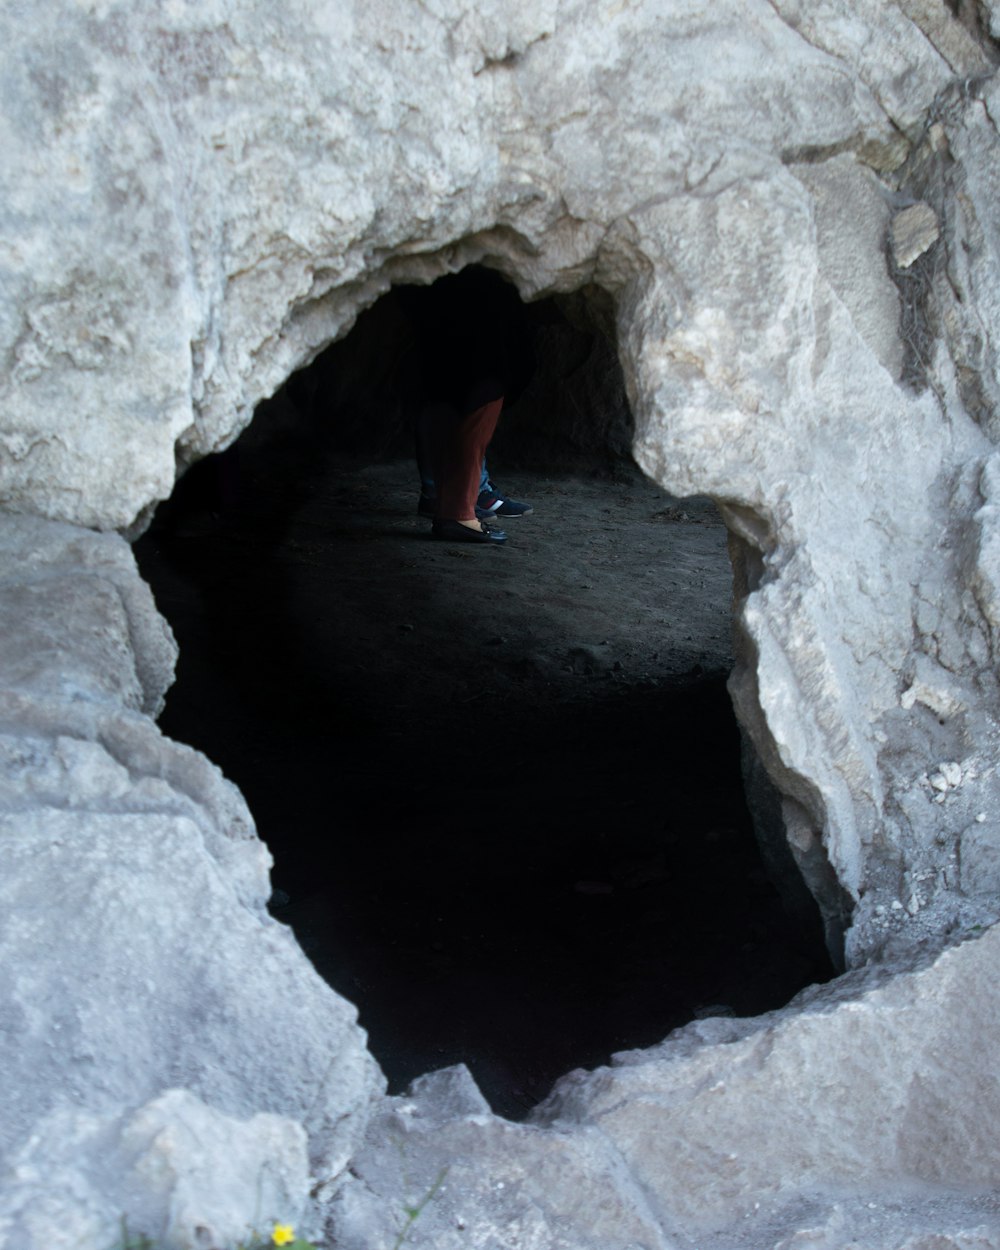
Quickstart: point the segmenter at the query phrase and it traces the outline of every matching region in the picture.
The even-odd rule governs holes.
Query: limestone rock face
[[[386,1100],[353,1164],[353,1175],[330,1208],[332,1244],[357,1250],[389,1241],[406,1211],[428,1198],[407,1236],[407,1245],[445,1250],[510,1244],[624,1250],[630,1247],[823,1247],[996,1247],[1000,1241],[995,1199],[1000,1157],[994,1138],[995,1082],[983,1083],[979,1055],[999,1040],[1000,1012],[988,986],[995,973],[1000,932],[988,935],[891,975],[883,968],[850,974],[832,986],[808,992],[787,1009],[753,1021],[719,1018],[698,1021],[648,1050],[620,1054],[611,1068],[568,1074],[525,1125],[511,1125],[489,1115],[463,1070],[441,1072],[416,1084],[404,1098]]]
[[[616,1056],[616,1067],[566,1076],[534,1115],[535,1122],[564,1127],[573,1122],[595,1126],[618,1150],[645,1191],[654,1187],[665,1212],[694,1237],[746,1218],[746,1193],[754,1193],[775,1214],[803,1192],[848,1193],[867,1187],[877,1193],[910,1184],[973,1192],[993,1189],[1000,1160],[988,1129],[990,1093],[979,1082],[977,1052],[997,1036],[1000,1014],[992,996],[978,989],[995,969],[1000,934],[993,930],[984,938],[947,951],[928,965],[887,977],[885,969],[849,974],[831,987],[808,991],[789,1009],[754,1021],[714,1019],[679,1030],[661,1046]],[[809,1090],[814,1080],[822,1084],[827,1096],[818,1103]],[[909,1040],[905,1056],[896,1042],[901,1033]],[[960,1012],[965,1027],[957,1032],[953,1023]],[[713,1159],[710,1181],[705,1174],[708,1157]]]
[[[263,20],[255,7],[229,3],[47,2],[25,30],[14,10],[5,15],[5,306],[0,332],[7,364],[2,492],[9,506],[99,526],[127,524],[148,502],[169,494],[176,462],[226,443],[249,421],[253,406],[403,270],[428,276],[462,262],[461,253],[441,250],[486,233],[464,252],[505,259],[526,291],[596,276],[616,288],[657,262],[640,241],[655,229],[655,200],[711,204],[716,189],[779,174],[781,159],[845,146],[891,165],[904,130],[914,127],[954,69],[913,19],[875,6],[845,22],[839,4],[811,6],[728,0],[706,15],[699,6],[664,1],[593,15],[585,4],[476,7],[440,2],[407,12],[338,0],[298,0]],[[982,55],[956,21],[939,16],[934,30],[965,74],[982,65]]]
[[[997,4],[903,0],[687,0],[399,5],[333,0],[45,0],[0,11],[2,101],[0,559],[5,625],[0,640],[3,1069],[10,1093],[0,1139],[7,1150],[75,1106],[81,1144],[178,1086],[221,1116],[280,1115],[306,1123],[314,1167],[331,1182],[359,1141],[378,1079],[348,1007],[321,985],[285,931],[265,916],[267,860],[241,799],[206,760],[162,738],[152,722],[172,666],[172,644],[116,535],[169,493],[179,467],[237,437],[258,402],[338,335],[393,281],[426,281],[475,261],[501,269],[527,297],[600,286],[613,301],[640,465],[672,492],[713,495],[731,529],[739,660],[730,688],[759,772],[773,788],[785,837],[849,967],[905,959],[997,918],[997,721],[1000,375]],[[875,1009],[842,1005],[726,1040],[685,1035],[708,1050],[684,1065],[656,1057],[568,1085],[549,1108],[553,1128],[486,1125],[488,1157],[524,1152],[524,1173],[563,1168],[620,1212],[634,1245],[667,1245],[673,1222],[731,1221],[791,1167],[796,1194],[830,1174],[845,1193],[876,1184],[994,1186],[987,1046],[967,1046],[956,1069],[944,1020],[962,1037],[992,1036],[997,991],[982,969],[992,942],[944,956]],[[776,1220],[756,1244],[835,1245],[870,1235],[840,1200]],[[874,1100],[892,1143],[862,1123],[856,1039],[871,1047],[888,1085]],[[966,1218],[907,1230],[910,1246],[993,1244]],[[603,1229],[597,1208],[535,1207],[524,1243],[541,1246],[559,1219]],[[749,1160],[746,1125],[780,1109],[790,1133],[769,1132]],[[712,1099],[701,1084],[733,1063],[742,1094]],[[688,1134],[688,1108],[700,1149],[663,1148]],[[806,1121],[822,1133],[821,1149],[806,1151]],[[835,1083],[816,1073],[834,1055]]]
[[[709,493],[722,502],[748,578],[737,612],[743,655],[733,683],[738,712],[779,792],[802,869],[828,914],[832,945],[841,942],[845,911],[872,892],[874,862],[889,866],[881,890],[938,836],[947,844],[925,858],[922,910],[953,889],[954,820],[918,801],[922,777],[943,758],[962,754],[988,794],[975,744],[993,731],[972,709],[990,697],[989,569],[963,559],[967,533],[990,547],[976,484],[993,436],[996,323],[991,48],[980,30],[932,4],[856,5],[730,0],[711,8],[664,0],[597,12],[583,4],[474,8],[440,2],[411,12],[325,0],[301,0],[266,18],[243,4],[48,2],[25,33],[8,14],[5,112],[9,148],[3,339],[8,358],[0,494],[8,508],[100,527],[126,526],[171,488],[176,466],[233,439],[259,400],[339,334],[392,280],[426,280],[475,260],[499,266],[528,296],[598,284],[613,297],[641,464],[672,491]],[[913,673],[973,685],[945,727],[927,725],[922,704],[899,709]],[[887,934],[860,912],[849,940],[854,960],[878,948]]]
[[[492,1115],[464,1067],[441,1071],[414,1084],[407,1096],[386,1100],[371,1122],[367,1139],[352,1165],[352,1176],[340,1187],[326,1214],[330,1243],[352,1250],[391,1244],[406,1230],[405,1244],[444,1250],[518,1244],[554,1250],[623,1250],[636,1246],[670,1250],[673,1245],[646,1199],[600,1134],[589,1130],[561,1133],[510,1123]]]
[[[142,1230],[157,1242],[180,1245],[235,1244],[268,1234],[275,1223],[297,1223],[304,1210],[309,1181],[305,1132],[298,1122],[262,1113],[245,1122],[210,1108],[186,1091],[171,1090],[129,1115],[108,1119],[77,1111],[57,1111],[41,1123],[12,1161],[13,1184],[6,1188],[0,1235],[6,1244],[62,1246],[107,1245],[115,1234],[136,1238]]]
[[[83,1156],[102,1153],[128,1111],[181,1087],[152,1117],[175,1128],[152,1131],[154,1157],[181,1122],[192,1142],[247,1140],[248,1159],[276,1147],[278,1158],[305,1152],[300,1121],[313,1129],[313,1163],[333,1173],[343,1166],[364,1123],[366,1104],[382,1085],[350,1006],[328,991],[285,928],[266,915],[269,858],[240,795],[202,755],[164,738],[141,709],[157,709],[173,669],[174,646],[122,538],[28,517],[6,518],[0,550],[0,862],[0,1065],[4,1088],[0,1146],[14,1187],[3,1213],[16,1244],[57,1244],[55,1229],[81,1185],[88,1195],[81,1208],[105,1210],[124,1193],[111,1165],[89,1171]],[[192,1163],[172,1197],[118,1208],[151,1215],[141,1230],[152,1234],[158,1219],[170,1244],[186,1244],[192,1222],[178,1213],[201,1165]],[[75,1143],[82,1178],[54,1196],[45,1153],[59,1140]],[[104,1246],[114,1224],[92,1228],[82,1214],[75,1245]],[[305,1155],[283,1190],[301,1209],[306,1199]],[[249,1218],[249,1189],[231,1199],[241,1218]],[[166,1165],[152,1159],[136,1173],[153,1181]],[[250,1118],[254,1127],[236,1129],[225,1117]],[[231,1236],[237,1215],[219,1216]],[[70,1167],[70,1146],[62,1147],[60,1166]],[[217,1197],[225,1208],[228,1180]]]

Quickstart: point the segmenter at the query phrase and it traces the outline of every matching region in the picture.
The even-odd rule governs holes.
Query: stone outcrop
[[[309,1177],[306,1135],[301,1123],[277,1115],[257,1114],[245,1121],[210,1108],[187,1091],[174,1089],[129,1113],[103,1116],[63,1109],[46,1118],[13,1155],[0,1229],[4,1244],[79,1246],[135,1245],[142,1235],[168,1245],[235,1245],[245,1240],[249,1223],[265,1238],[275,1223],[298,1222],[305,1214]]]
[[[417,1081],[406,1097],[386,1100],[330,1213],[333,1244],[353,1250],[390,1243],[407,1211],[431,1194],[408,1234],[407,1244],[437,1250],[508,1243],[582,1250],[628,1250],[630,1246],[790,1247],[907,1246],[932,1250],[998,1245],[996,1200],[982,1195],[997,1184],[995,1083],[983,1086],[978,1055],[985,1039],[996,1039],[1000,1020],[993,996],[983,990],[994,974],[1000,935],[994,930],[919,966],[851,973],[832,986],[808,991],[787,1009],[756,1020],[709,1019],[679,1030],[658,1047],[620,1054],[610,1068],[568,1074],[525,1125],[511,1125],[490,1115],[463,1068]]]
[[[310,1184],[303,1125],[311,1131],[311,1165],[330,1175],[344,1168],[382,1081],[349,1005],[328,991],[284,927],[267,916],[269,858],[239,793],[204,756],[163,737],[151,721],[173,669],[174,645],[123,539],[37,518],[8,517],[0,539],[0,916],[0,1069],[4,1081],[0,1147],[7,1165],[0,1231],[10,1245],[108,1246],[124,1213],[135,1230],[186,1246],[200,1223],[235,1245],[254,1219],[293,1219],[305,1206]],[[271,1201],[285,1205],[260,1209],[258,1189]]]
[[[79,1210],[109,1210],[122,1191],[84,1159],[146,1114],[237,1118],[288,1155],[286,1192],[303,1185],[290,1136],[260,1112],[304,1122],[316,1176],[334,1193],[380,1086],[349,1009],[320,984],[286,932],[265,916],[267,858],[240,798],[205,760],[160,736],[152,722],[172,663],[170,642],[119,538],[170,492],[178,467],[233,440],[265,397],[397,280],[425,281],[475,261],[501,269],[527,297],[600,286],[612,299],[641,467],[672,491],[716,497],[732,534],[739,652],[732,694],[788,843],[850,968],[876,960],[885,973],[997,917],[998,412],[998,5],[778,0],[499,3],[396,6],[305,0],[264,8],[237,0],[49,0],[0,12],[3,109],[0,487],[5,625],[0,655],[4,739],[2,993],[6,1079],[7,1210],[25,1212],[53,1131],[79,1142]],[[836,1182],[837,1200],[802,1212],[801,1237],[781,1216],[753,1244],[887,1244],[898,1233],[844,1211],[875,1186],[919,1185],[925,1215],[938,1185],[995,1187],[989,1057],[996,1030],[991,937],[943,955],[868,1006],[840,1005],[730,1039],[686,1033],[669,1054],[568,1084],[553,1102],[551,1128],[486,1125],[484,1150],[569,1176],[624,1214],[634,1245],[667,1245],[684,1220],[728,1221],[776,1191]],[[911,1247],[995,1245],[996,1216],[973,1220],[908,1226]],[[875,1047],[892,1147],[860,1126],[874,1092],[855,1072],[862,1046]],[[762,1136],[753,1165],[717,1173],[766,1110],[791,1126]],[[744,1092],[711,1113],[701,1083],[733,1066]],[[800,1165],[790,1158],[796,1107],[827,1145]],[[544,1246],[564,1202],[555,1193],[523,1243]],[[941,1050],[950,1031],[965,1038],[960,1077]],[[56,1244],[51,1231],[21,1223],[19,1244]],[[175,1243],[188,1233],[152,1213]],[[100,1245],[83,1217],[78,1245]],[[177,1086],[198,1103],[162,1101]]]

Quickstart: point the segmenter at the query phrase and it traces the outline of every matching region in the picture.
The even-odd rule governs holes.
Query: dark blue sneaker
[[[532,514],[534,510],[532,506],[526,503],[516,501],[504,496],[492,481],[488,481],[485,488],[478,496],[475,512],[478,519],[485,520],[497,517],[510,518],[522,517]]]

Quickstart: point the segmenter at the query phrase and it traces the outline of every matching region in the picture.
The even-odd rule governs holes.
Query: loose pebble
[[[940,772],[949,786],[954,788],[959,786],[962,781],[962,770],[960,765],[954,761],[940,764]]]

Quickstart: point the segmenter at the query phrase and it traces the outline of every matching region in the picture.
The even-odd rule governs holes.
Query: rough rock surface
[[[987,987],[995,972],[1000,934],[996,929],[932,959],[915,960],[910,970],[867,969],[806,993],[788,1008],[755,1020],[707,1019],[677,1031],[659,1047],[617,1055],[612,1067],[568,1074],[525,1126],[492,1117],[464,1069],[445,1070],[415,1083],[405,1098],[387,1099],[329,1214],[333,1244],[353,1250],[389,1243],[408,1211],[432,1193],[408,1233],[407,1244],[439,1250],[502,1245],[614,1250],[702,1246],[714,1250],[902,1246],[934,1248],[1000,1246],[999,1156],[995,1142],[997,1082],[983,1082],[978,1054],[997,1045],[1000,1011]]]
[[[9,1164],[0,1232],[16,1245],[105,1246],[123,1211],[141,1221],[134,1228],[181,1245],[200,1221],[235,1242],[259,1216],[281,1218],[306,1202],[308,1182],[301,1123],[311,1129],[312,1163],[328,1174],[342,1168],[364,1123],[365,1105],[382,1085],[350,1006],[329,992],[284,927],[267,916],[269,855],[239,794],[203,756],[162,736],[144,712],[157,709],[172,669],[175,647],[123,539],[36,518],[6,518],[0,547],[0,959],[0,1070],[4,1074],[0,1149]],[[255,1213],[253,1176],[263,1168],[274,1190],[275,1210]],[[206,1207],[199,1177],[212,1153],[218,1189]]]
[[[43,6],[27,43],[7,31],[10,216],[4,332],[8,361],[0,486],[6,506],[97,526],[124,526],[170,489],[176,465],[234,438],[260,399],[334,337],[393,279],[425,280],[476,259],[508,272],[526,296],[596,282],[614,296],[642,466],[675,493],[707,492],[723,502],[754,592],[738,610],[743,658],[733,682],[739,712],[780,794],[800,860],[840,942],[844,900],[901,893],[902,874],[919,858],[922,909],[953,889],[956,803],[919,804],[923,773],[959,754],[989,790],[978,748],[994,731],[975,711],[989,702],[992,669],[989,566],[990,516],[979,512],[995,395],[995,197],[991,181],[993,50],[983,31],[934,5],[718,4],[655,3],[590,12],[589,6],[425,7],[416,12],[304,1],[266,19],[237,4]],[[919,203],[941,223],[941,237],[896,269],[884,257],[891,226]],[[916,673],[923,684],[962,688],[946,726],[927,724],[926,703],[899,704]],[[886,933],[863,908],[849,940],[854,961],[878,949]]]
[[[780,806],[783,830],[850,966],[893,958],[996,917],[1000,473],[998,99],[996,4],[822,0],[649,0],[600,6],[569,0],[518,6],[431,0],[419,7],[311,0],[264,8],[238,0],[49,0],[0,12],[3,138],[0,470],[6,626],[2,646],[5,838],[3,965],[9,1145],[61,1104],[110,1118],[183,1084],[225,1115],[270,1110],[307,1121],[314,1157],[336,1172],[356,1140],[375,1081],[348,1009],[322,988],[286,935],[264,917],[266,859],[238,798],[204,760],[162,739],[152,724],[171,650],[116,538],[63,527],[128,528],[172,488],[176,467],[235,438],[260,400],[337,335],[393,280],[423,281],[476,260],[498,267],[528,296],[598,284],[613,297],[641,467],[674,493],[713,495],[732,532],[739,659],[731,685],[738,712]],[[922,973],[927,1005],[878,1035],[885,1065],[914,1073],[905,1151],[944,1105],[980,1149],[980,1168],[960,1183],[992,1184],[989,1103],[988,1047],[968,1048],[969,1080],[956,1083],[925,1044],[948,1029],[970,1034],[997,994],[985,975],[963,996],[946,992],[965,948]],[[847,1009],[808,1017],[819,1038],[799,1085],[810,1117],[857,1145],[844,1185],[881,1177],[882,1142],[849,1134],[870,1087],[824,1084],[820,1056],[855,1054]],[[789,1163],[778,1132],[739,1183],[748,1192]],[[710,1210],[717,1155],[709,1150],[685,1174]],[[830,1211],[786,1244],[840,1245]],[[991,1244],[969,1224],[916,1246]],[[698,1076],[680,1065],[677,1104],[698,1103]],[[760,1105],[775,1106],[777,1076],[761,1068]],[[661,1080],[654,1061],[618,1083]],[[671,1184],[667,1165],[645,1179],[651,1193]],[[920,1184],[956,1178],[912,1163]],[[950,1134],[937,1154],[969,1160]]]
[[[107,1118],[65,1109],[48,1116],[13,1157],[0,1226],[3,1244],[74,1248],[86,1245],[110,1245],[116,1229],[124,1239],[146,1235],[166,1245],[236,1245],[252,1234],[267,1234],[275,1223],[298,1222],[303,1212],[310,1181],[305,1133],[299,1122],[261,1113],[244,1122],[207,1107],[187,1091],[171,1090],[130,1114]],[[248,1219],[250,1212],[258,1213],[252,1227]]]

